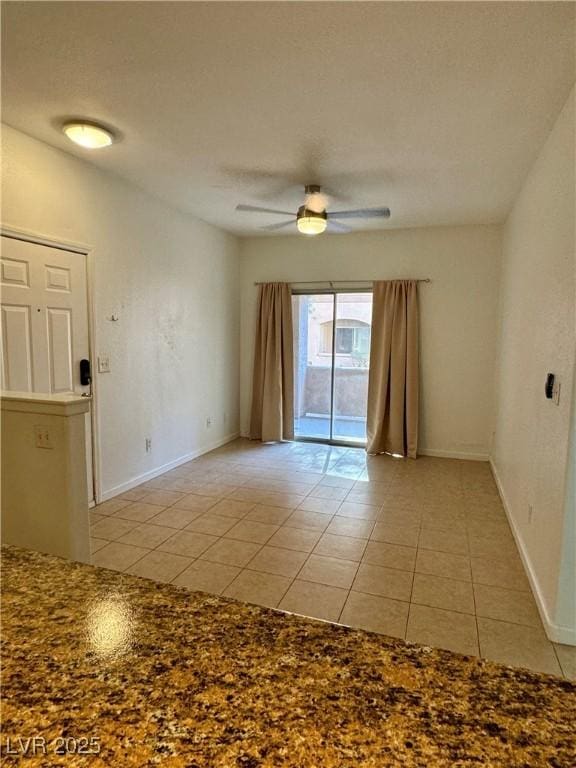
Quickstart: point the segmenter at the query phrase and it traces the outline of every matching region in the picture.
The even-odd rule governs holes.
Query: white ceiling
[[[400,227],[496,222],[504,219],[523,179],[552,126],[574,82],[574,2],[451,3],[275,2],[139,2],[3,2],[4,120],[12,126],[123,177],[202,219],[239,234],[259,233],[259,227],[283,218],[234,211],[237,202],[294,210],[302,201],[304,183],[322,183],[334,193],[331,209],[388,205],[393,217],[385,223],[355,223],[354,228]],[[120,130],[124,139],[110,148],[93,154],[75,147],[57,131],[58,122],[69,115],[101,120]]]

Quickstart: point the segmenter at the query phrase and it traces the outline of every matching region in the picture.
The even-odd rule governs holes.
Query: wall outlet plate
[[[53,449],[54,447],[52,440],[50,431],[48,427],[40,425],[35,425],[34,428],[35,440],[35,444],[37,448],[48,449]]]

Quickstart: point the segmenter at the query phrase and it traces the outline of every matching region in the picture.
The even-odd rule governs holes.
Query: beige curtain
[[[414,280],[376,281],[373,287],[373,302],[367,418],[367,452],[371,454],[390,453],[416,458],[418,437],[419,388],[418,301],[418,282]]]
[[[290,286],[285,283],[268,283],[260,286],[255,347],[250,437],[264,442],[293,439],[293,401],[294,397],[293,360],[292,300]]]

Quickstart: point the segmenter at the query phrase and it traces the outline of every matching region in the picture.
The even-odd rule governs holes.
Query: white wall
[[[566,551],[574,542],[563,541],[563,531],[574,531],[574,526],[565,517],[567,463],[575,354],[575,252],[574,95],[573,91],[522,187],[504,229],[501,293],[500,345],[496,384],[498,409],[493,454],[493,463],[532,583],[549,631],[559,633],[568,641],[570,626],[558,624],[559,582]],[[554,372],[562,385],[559,406],[543,397],[546,372]],[[570,589],[574,607],[576,574],[563,587]],[[572,639],[576,643],[576,629],[572,615]],[[529,504],[533,507],[532,522],[528,513]]]
[[[99,410],[102,492],[111,495],[143,475],[191,453],[202,452],[238,431],[239,300],[238,240],[217,229],[173,209],[107,173],[5,126],[3,133],[3,224],[54,238],[87,244],[93,247],[96,351],[110,354],[111,373],[97,376]],[[145,453],[145,436],[152,437],[152,454]],[[106,320],[112,313],[119,314],[119,323]],[[213,427],[206,429],[206,416],[213,416]]]
[[[430,277],[433,282],[421,285],[421,368],[422,372],[420,448],[435,454],[487,459],[493,426],[493,380],[495,360],[501,237],[500,227],[494,226],[428,228],[323,236],[308,239],[302,236],[246,238],[241,243],[242,314],[241,393],[241,427],[243,434],[248,432],[257,288],[253,284],[257,281],[354,280]]]

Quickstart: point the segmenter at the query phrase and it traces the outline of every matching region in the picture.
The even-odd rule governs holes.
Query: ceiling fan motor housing
[[[299,207],[297,215],[297,220],[304,218],[315,218],[327,220],[327,214],[325,210],[320,212],[312,210],[306,207],[306,204]]]

